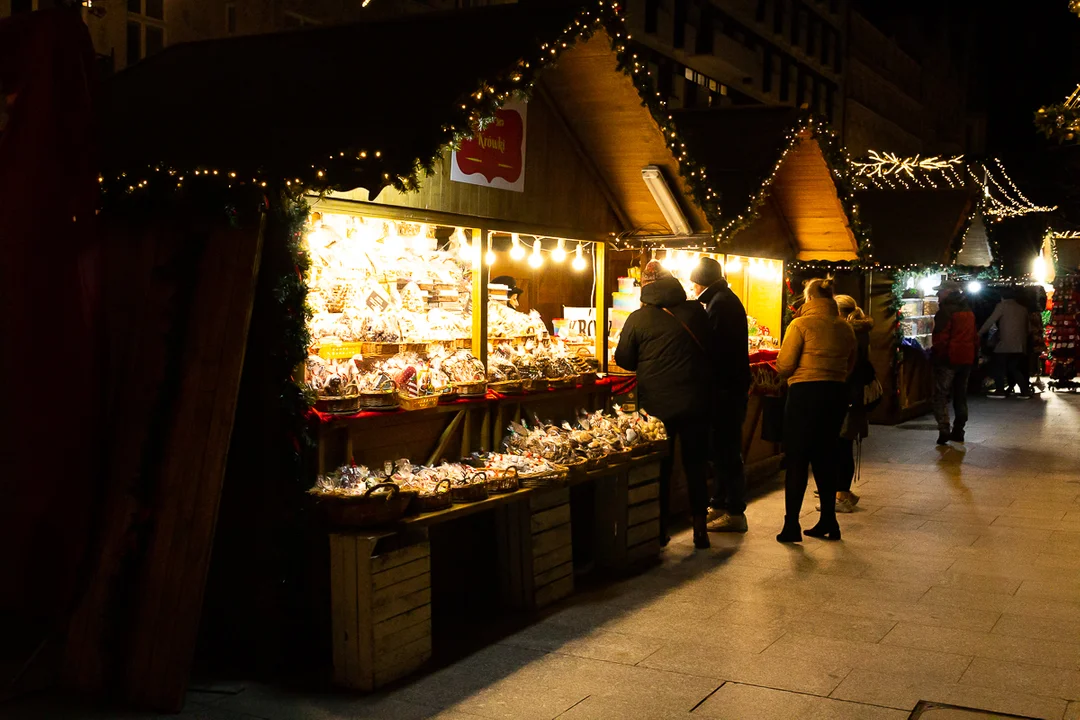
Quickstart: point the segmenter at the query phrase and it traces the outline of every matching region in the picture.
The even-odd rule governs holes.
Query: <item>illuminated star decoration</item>
[[[939,156],[924,157],[917,155],[913,157],[905,158],[889,152],[880,152],[871,150],[867,162],[851,162],[856,182],[862,190],[871,186],[880,189],[910,189],[914,187],[938,188],[937,181],[943,181],[951,187],[963,186],[965,180],[962,175],[964,168],[964,156],[943,157]]]

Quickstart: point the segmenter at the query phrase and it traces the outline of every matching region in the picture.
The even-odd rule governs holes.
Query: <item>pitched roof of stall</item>
[[[862,219],[869,226],[874,247],[874,261],[890,265],[922,264],[927,265],[949,263],[976,211],[976,197],[972,191],[965,189],[907,189],[901,190],[867,190],[856,193]]]
[[[426,14],[370,22],[174,45],[114,77],[105,86],[101,103],[103,152],[108,170],[135,170],[158,164],[189,168],[193,165],[245,175],[257,171],[286,178],[310,171],[313,164],[325,170],[330,187],[369,187],[414,174],[417,165],[429,162],[451,138],[446,129],[450,125],[466,131],[470,112],[488,117],[493,97],[474,104],[469,98],[487,83],[510,89],[512,74],[520,72],[526,85],[531,71],[518,63],[542,56],[540,46],[561,40],[563,31],[573,26],[579,7],[537,8],[509,5],[467,12]]]
[[[710,217],[717,231],[737,250],[805,260],[845,261],[857,259],[864,238],[852,216],[853,194],[846,181],[847,165],[836,165],[834,141],[824,124],[797,109],[783,106],[742,106],[674,111],[674,121],[694,158],[706,168],[708,184],[719,193],[720,217]]]

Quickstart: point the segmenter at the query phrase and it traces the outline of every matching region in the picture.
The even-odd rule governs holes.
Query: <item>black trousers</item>
[[[670,514],[670,481],[674,465],[676,448],[676,440],[678,440],[684,472],[686,476],[691,510],[694,515],[706,515],[708,506],[707,466],[709,454],[709,432],[710,424],[707,416],[682,418],[665,421],[665,425],[668,436],[669,452],[661,463],[660,490],[661,528],[666,535],[667,520]]]
[[[995,381],[995,389],[999,394],[1010,390],[1014,385],[1018,385],[1021,393],[1026,395],[1031,393],[1030,380],[1028,373],[1028,363],[1027,356],[1022,353],[996,353],[993,365]]]
[[[711,503],[712,507],[725,509],[729,514],[736,515],[743,514],[746,509],[746,484],[742,451],[742,433],[747,411],[748,400],[745,396],[735,397],[726,394],[719,397],[713,409],[713,417],[711,443],[712,459],[715,478],[714,494]]]
[[[835,519],[835,496],[839,482],[836,447],[842,425],[848,406],[848,392],[846,384],[841,382],[804,382],[790,385],[785,412],[785,451],[786,455],[785,498],[786,515],[792,521],[796,521],[800,514],[812,466],[819,493],[822,520]]]

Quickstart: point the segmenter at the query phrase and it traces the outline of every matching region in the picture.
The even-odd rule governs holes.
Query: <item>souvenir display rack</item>
[[[1074,392],[1080,389],[1080,383],[1076,382],[1079,337],[1077,326],[1080,315],[1080,276],[1073,274],[1055,277],[1053,301],[1050,322],[1045,330],[1051,363],[1049,387],[1054,391],[1065,391]]]

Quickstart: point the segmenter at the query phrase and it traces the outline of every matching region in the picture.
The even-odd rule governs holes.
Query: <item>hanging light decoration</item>
[[[526,253],[524,248],[521,244],[519,235],[516,233],[511,233],[512,246],[510,252],[511,259],[517,261],[524,259]]]
[[[542,266],[543,262],[543,258],[541,254],[541,241],[537,239],[534,241],[532,254],[530,255],[528,263],[532,268],[538,268]]]
[[[564,239],[558,239],[556,248],[552,252],[552,261],[558,263],[562,263],[566,258],[567,254],[565,248]]]
[[[577,246],[574,259],[572,262],[572,268],[576,271],[583,271],[586,267],[586,262],[583,256],[583,244],[579,242]]]

